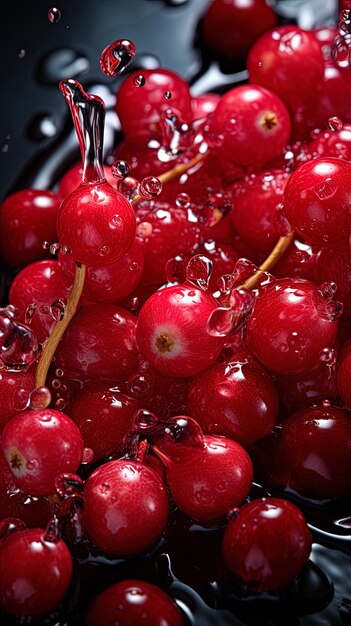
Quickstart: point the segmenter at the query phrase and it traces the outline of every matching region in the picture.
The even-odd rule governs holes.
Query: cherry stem
[[[259,278],[262,273],[268,271],[273,268],[288,248],[293,240],[295,235],[294,231],[293,231],[287,235],[280,238],[270,254],[260,266],[253,276],[247,279],[239,288],[251,289],[255,286]]]
[[[186,163],[181,163],[176,165],[171,169],[161,174],[157,177],[163,185],[164,184],[180,176],[199,163],[204,160],[207,153],[198,153],[195,157]],[[138,194],[132,199],[132,204],[138,202],[143,197]]]
[[[66,306],[63,318],[55,324],[42,352],[39,360],[36,372],[36,387],[41,387],[45,386],[48,371],[57,347],[64,333],[75,313],[81,296],[84,284],[86,271],[86,265],[77,263],[76,266],[74,280]]]

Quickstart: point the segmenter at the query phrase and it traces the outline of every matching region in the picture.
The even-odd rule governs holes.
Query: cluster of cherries
[[[230,89],[223,97],[211,93],[192,99],[187,83],[172,71],[161,69],[130,73],[119,88],[116,109],[126,139],[117,147],[112,168],[102,164],[102,101],[86,94],[76,81],[66,80],[59,85],[71,108],[83,155],[83,164],[68,170],[55,191],[24,189],[9,196],[0,207],[1,255],[9,267],[18,270],[10,286],[9,305],[0,311],[0,434],[0,610],[16,617],[39,619],[56,609],[71,584],[75,545],[84,542],[105,555],[126,559],[150,550],[163,537],[172,507],[203,527],[223,527],[223,564],[234,586],[250,593],[288,589],[308,561],[312,537],[301,511],[286,498],[250,498],[254,471],[267,489],[276,486],[317,502],[351,495],[350,342],[351,272],[349,244],[351,197],[351,93],[349,67],[340,67],[332,55],[337,29],[325,27],[309,33],[295,26],[277,26],[275,13],[263,2],[256,1],[263,18],[248,22],[267,31],[251,47],[247,61],[250,83]],[[124,580],[106,589],[87,610],[86,626],[136,625],[184,626],[188,619],[164,591],[143,580]],[[50,343],[50,337],[68,313],[79,270],[87,268],[78,309],[57,347],[44,385],[37,382],[36,370]],[[134,56],[133,44],[122,40],[104,50],[101,66],[108,75],[116,75]],[[203,22],[203,36],[213,48],[219,43],[211,36],[230,5],[220,0],[213,1]],[[217,52],[230,56],[248,53],[239,40],[233,48],[226,33]]]

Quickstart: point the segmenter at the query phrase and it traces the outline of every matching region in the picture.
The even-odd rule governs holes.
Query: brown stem
[[[158,176],[158,179],[164,184],[180,176],[199,163],[204,160],[205,154],[199,153],[194,158],[189,161],[185,163],[181,163],[176,165],[171,169]],[[138,194],[132,199],[132,204],[138,202],[143,197]]]
[[[241,286],[241,288],[252,289],[256,284],[262,272],[268,271],[272,269],[288,248],[293,240],[295,234],[293,230],[292,232],[287,235],[280,238],[270,254],[260,266],[256,273],[244,282]]]
[[[86,269],[86,265],[77,263],[75,273],[73,285],[65,308],[63,319],[57,322],[53,328],[41,355],[38,364],[36,372],[36,387],[41,387],[45,386],[48,371],[57,347],[64,333],[75,313],[81,296],[84,284]]]

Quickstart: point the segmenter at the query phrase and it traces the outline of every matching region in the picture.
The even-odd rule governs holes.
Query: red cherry
[[[17,411],[21,411],[27,407],[30,398],[30,394],[35,386],[34,374],[30,372],[14,372],[3,370],[5,371],[0,371],[0,396],[1,400],[0,411],[0,433],[6,424]]]
[[[45,241],[52,243],[57,239],[56,230],[56,219],[61,200],[59,196],[51,191],[43,190],[26,189],[14,193],[7,197],[0,207],[0,239],[1,255],[10,267],[23,267],[27,264],[45,257],[46,253],[42,246]]]
[[[169,507],[166,491],[159,474],[138,460],[119,459],[100,466],[87,480],[84,490],[84,507],[83,511],[85,528],[89,538],[101,550],[107,553],[121,557],[129,557],[144,551],[149,548],[159,539],[168,519]]]
[[[300,572],[307,562],[312,546],[312,538],[304,517],[298,508],[290,502],[277,498],[261,498],[246,505],[230,520],[223,539],[223,554],[228,570],[237,581],[248,590],[256,592],[273,591],[286,587]]]
[[[16,532],[8,536],[0,545],[0,606],[3,611],[17,617],[25,617],[40,618],[50,613],[63,598],[69,586],[72,576],[72,559],[66,544],[61,540],[51,541],[45,537],[45,531],[37,528]]]
[[[338,159],[324,157],[309,161],[301,165],[290,177],[287,183],[284,194],[284,202],[286,215],[293,228],[309,243],[321,246],[340,244],[348,239],[350,227],[349,218],[351,203],[351,186],[349,182],[351,171],[351,164]]]
[[[232,89],[223,95],[210,120],[210,129],[213,134],[223,137],[219,152],[230,161],[243,166],[260,166],[278,156],[289,140],[290,132],[290,121],[289,114],[284,104],[277,95],[258,85],[245,85]]]
[[[253,470],[250,458],[242,446],[228,438],[205,435],[202,444],[194,445],[180,445],[175,458],[166,459],[166,471],[167,481],[173,498],[178,508],[186,515],[195,521],[205,524],[217,522],[225,517],[230,507],[238,505],[246,498],[251,487],[253,475]],[[162,452],[163,448],[161,441],[155,449]],[[169,445],[164,451],[169,454]]]
[[[124,626],[134,626],[139,623],[145,626],[186,626],[183,617],[176,605],[166,593],[154,585],[144,581],[136,580],[125,580],[117,583],[108,588],[96,598],[91,607],[88,614],[86,626],[114,626],[118,623]]]
[[[56,321],[63,316],[65,304],[70,292],[73,279],[64,274],[56,260],[43,260],[31,264],[21,270],[14,279],[11,285],[9,297],[11,304],[18,308],[20,314],[19,321],[29,323],[31,329],[36,335],[39,342],[44,343],[48,337]]]
[[[55,478],[62,473],[74,473],[78,468],[82,460],[83,450],[83,441],[79,430],[72,420],[61,412],[49,408],[37,411],[25,411],[12,418],[4,428],[1,441],[2,449],[19,488],[26,493],[34,496],[51,495],[55,490]]]
[[[324,61],[320,46],[313,33],[304,30],[294,25],[286,25],[277,27],[261,36],[251,49],[248,57],[247,64],[251,82],[258,84],[278,94],[293,108],[301,101],[301,93],[304,99],[314,91],[323,78],[324,70]],[[303,66],[304,72],[300,71]]]
[[[333,356],[331,356],[331,362],[325,361],[321,361],[317,368],[312,371],[292,376],[279,376],[277,386],[282,404],[290,413],[296,411],[313,403],[320,402],[327,398],[337,398],[335,366],[333,362]]]
[[[137,79],[141,72],[135,72],[126,77],[117,94],[116,111],[121,123],[123,132],[128,137],[143,137],[147,139],[160,139],[160,122],[162,113],[169,108],[185,122],[189,122],[192,118],[191,105],[191,98],[188,83],[171,70],[161,69],[143,70],[141,74],[145,81],[142,86],[137,87]],[[171,100],[165,99],[164,93],[171,92]],[[133,114],[130,115],[132,103]]]
[[[294,278],[300,278],[312,281],[316,281],[316,271],[317,255],[314,253],[309,245],[304,243],[296,237],[286,251],[272,268],[272,273],[277,278],[283,278],[288,276]],[[318,282],[324,282],[325,278],[317,281]]]
[[[135,339],[135,317],[120,307],[110,304],[96,304],[81,309],[69,326],[55,354],[55,364],[57,368],[62,369],[66,377],[80,380],[101,379],[116,381],[124,380],[135,370],[137,362]]]
[[[222,435],[232,438],[244,446],[250,445],[270,432],[275,425],[278,411],[278,401],[276,389],[269,375],[251,360],[244,359],[217,364],[197,376],[190,386],[188,400],[188,412],[200,425],[206,433]]]
[[[213,52],[229,59],[238,58],[245,58],[253,43],[266,31],[274,27],[277,23],[277,16],[265,0],[250,0],[246,2],[235,0],[229,3],[225,0],[212,0],[204,16],[201,28],[204,42]]]
[[[122,448],[124,438],[133,424],[133,417],[135,412],[139,407],[139,402],[123,394],[119,390],[108,385],[99,384],[92,386],[86,386],[75,398],[70,413],[71,417],[79,428],[83,438],[85,447],[92,449],[94,453],[93,462],[101,459]]]
[[[344,124],[341,130],[329,131],[323,131],[317,134],[314,139],[309,145],[309,150],[312,155],[327,157],[334,157],[339,159],[343,159],[347,161],[351,160],[351,126],[348,124]]]
[[[209,289],[213,292],[218,291],[218,282],[221,276],[232,273],[239,258],[239,254],[235,248],[234,244],[230,241],[221,241],[209,240],[194,249],[194,254],[201,254],[212,261],[213,265],[212,272],[209,282]]]
[[[129,251],[120,260],[108,265],[100,265],[96,266],[88,265],[86,275],[84,286],[83,295],[89,302],[109,302],[114,303],[119,301],[131,294],[140,282],[144,266],[144,242],[140,238],[136,237]],[[66,274],[71,276],[73,281],[75,265],[71,255],[66,255],[60,254],[58,261],[60,266]]]
[[[230,214],[236,231],[241,238],[254,248],[265,253],[271,251],[279,237],[276,208],[278,204],[282,202],[285,185],[289,176],[287,172],[282,170],[268,170],[256,175],[252,174],[249,178],[239,182],[232,187],[233,199],[233,208]]]
[[[207,93],[200,96],[193,97],[191,102],[193,115],[193,119],[196,120],[204,118],[214,111],[218,104],[220,99],[220,95],[213,93]]]
[[[134,212],[129,202],[106,181],[95,183],[83,183],[62,202],[57,219],[57,232],[61,246],[68,246],[74,259],[82,263],[96,265],[109,264],[122,258],[132,246],[135,236],[136,225]]]
[[[314,499],[339,498],[351,495],[351,423],[348,411],[333,406],[327,401],[321,406],[316,406],[303,409],[293,414],[283,422],[282,429],[277,441],[274,463],[275,469],[273,483],[287,486],[304,496]]]
[[[340,303],[332,301],[333,285],[323,284],[320,289],[311,282],[300,279],[290,279],[286,278],[278,280],[263,290],[256,302],[253,313],[246,326],[246,344],[255,357],[269,369],[278,374],[293,375],[310,371],[317,367],[324,355],[324,350],[332,348],[335,340],[338,326],[337,318],[342,310]]]
[[[190,222],[188,218],[188,214],[187,209],[156,200],[141,202],[135,210],[140,222],[145,222],[151,225],[150,233],[144,238],[145,246],[145,260],[144,271],[142,279],[143,284],[159,285],[166,281],[166,276],[165,267],[168,260],[179,254],[189,252],[196,242],[196,231],[194,223]]]
[[[338,364],[337,379],[337,386],[338,392],[342,400],[347,406],[349,408],[351,408],[351,388],[350,383],[351,361],[351,347],[350,342],[347,342],[343,350]]]
[[[152,412],[160,418],[166,419],[185,412],[189,385],[189,381],[186,379],[169,377],[158,374],[149,367],[146,371],[142,370],[133,374],[128,380],[127,389],[127,393],[137,400],[142,407]]]
[[[222,337],[211,336],[207,331],[207,322],[210,315],[217,305],[216,301],[206,292],[191,285],[184,284],[168,287],[156,292],[146,301],[139,315],[136,332],[139,349],[142,355],[156,371],[171,376],[187,377],[197,373],[211,364],[218,356],[223,346],[224,341]]]
[[[323,247],[318,253],[315,260],[315,278],[316,282],[321,283],[328,281],[333,281],[337,286],[337,297],[343,304],[345,314],[349,315],[351,311],[351,278],[350,267],[351,263],[350,256],[351,254],[349,241],[346,241],[338,246],[330,247]]]

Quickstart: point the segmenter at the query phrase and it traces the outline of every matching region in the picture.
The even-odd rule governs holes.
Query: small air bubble
[[[137,225],[137,235],[141,237],[145,238],[149,237],[152,233],[153,228],[151,223],[147,222],[143,222]]]
[[[158,177],[153,176],[149,176],[142,179],[139,189],[140,195],[147,199],[151,199],[157,196],[161,193],[162,189],[162,184]]]
[[[98,254],[103,257],[110,253],[109,245],[108,247],[105,243],[98,248]]]
[[[117,214],[111,217],[109,221],[109,226],[114,229],[118,229],[122,227],[123,223],[122,217]]]
[[[29,407],[34,410],[39,410],[45,408],[50,405],[51,399],[51,394],[50,390],[46,387],[38,387],[33,390],[30,395],[29,403]]]
[[[334,116],[329,118],[327,124],[327,128],[332,131],[338,131],[342,130],[343,126],[343,123],[338,117]]]
[[[190,196],[186,193],[180,193],[176,196],[176,200],[175,201],[177,206],[183,208],[188,208],[190,204]]]
[[[130,170],[129,166],[127,162],[123,160],[116,160],[111,166],[111,171],[113,176],[117,179],[122,179],[128,176]]]

